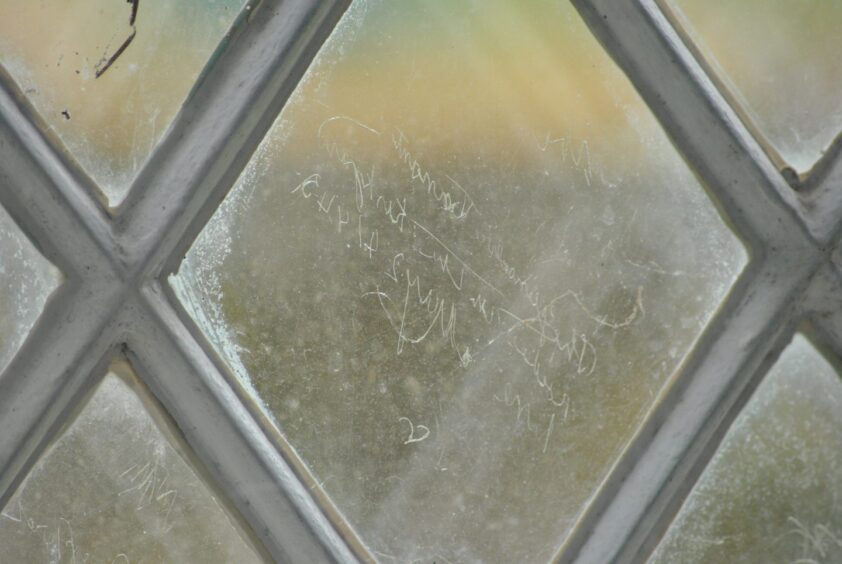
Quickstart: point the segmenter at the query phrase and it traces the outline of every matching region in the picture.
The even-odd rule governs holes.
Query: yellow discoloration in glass
[[[313,474],[312,491],[343,514],[375,556],[384,562],[537,562],[550,560],[740,271],[747,256],[622,74],[614,67],[567,1],[484,0],[472,2],[430,1],[355,2],[320,53],[232,191],[194,245],[174,282],[180,297],[268,417]]]
[[[122,200],[139,169],[172,121],[206,62],[243,6],[243,0],[139,0],[134,26],[129,25],[132,12],[132,4],[121,0],[40,0],[34,1],[0,0],[0,64],[86,172],[101,186],[111,206]],[[134,32],[135,37],[98,79],[97,74]]]
[[[790,166],[800,172],[807,171],[842,130],[842,105],[837,94],[842,87],[842,61],[839,56],[842,40],[838,34],[842,24],[842,3],[826,0],[665,0],[665,4],[673,7],[678,19],[689,32],[693,40],[735,96],[759,131]]]

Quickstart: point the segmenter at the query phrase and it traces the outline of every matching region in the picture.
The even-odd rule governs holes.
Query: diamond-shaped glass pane
[[[842,411],[842,382],[838,373],[804,337],[797,335],[762,382],[723,440],[722,444],[690,494],[650,561],[660,563],[731,562],[791,562],[810,563],[842,561]]]
[[[42,0],[36,1],[0,0],[0,63],[86,172],[99,184],[112,206],[123,199],[134,177],[171,122],[206,63],[244,4],[244,0]]]
[[[0,542],[3,562],[112,563],[158,562],[199,563],[261,562],[239,523],[230,516],[191,465],[189,457],[162,417],[147,399],[127,367],[119,364],[101,383],[79,413],[48,449],[19,487],[0,516]]]
[[[27,238],[4,209],[0,206],[0,372],[5,368],[22,343],[40,315],[48,297],[60,285],[62,277],[59,271],[43,257]]]
[[[842,85],[842,63],[838,54],[842,45],[838,30],[842,27],[842,2],[823,0],[666,0],[705,56],[713,65],[759,130],[789,165],[799,172],[807,171],[842,130],[842,106],[838,94]]]
[[[226,200],[193,246],[173,283],[184,304],[315,477],[313,492],[337,506],[377,558],[384,560],[539,562],[552,556],[742,268],[747,256],[622,74],[613,65],[566,0],[537,2],[424,0],[400,2],[360,1],[352,4]]]

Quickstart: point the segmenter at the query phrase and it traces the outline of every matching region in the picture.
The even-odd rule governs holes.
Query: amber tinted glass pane
[[[134,2],[119,0],[0,0],[0,63],[82,166],[102,188],[112,206],[122,200],[138,170],[169,125],[211,55],[243,5],[245,0],[145,0]]]
[[[4,209],[0,206],[0,370],[4,369],[26,337],[42,311],[48,297],[59,285],[62,277],[58,270],[41,256]]]
[[[175,563],[251,563],[260,561],[241,531],[182,455],[183,447],[174,445],[137,394],[131,378],[109,374],[77,417],[36,464],[0,515],[0,562],[21,563],[93,563],[122,564],[170,562]]]
[[[730,429],[718,451],[702,475],[650,561],[654,563],[742,562],[825,563],[842,561],[842,411],[842,383],[837,373],[806,339],[799,335],[781,356]]]
[[[539,562],[550,558],[742,267],[746,255],[621,73],[612,64],[567,1],[488,1],[471,3],[432,0],[399,2],[361,1],[352,5],[226,200],[194,246],[173,283],[183,302],[374,554],[382,560]]]
[[[842,43],[842,3],[831,0],[669,0],[680,20],[689,31],[693,39],[730,87],[761,132],[791,166],[800,172],[809,169],[842,128],[842,106],[838,93],[842,87],[842,59],[838,56]]]

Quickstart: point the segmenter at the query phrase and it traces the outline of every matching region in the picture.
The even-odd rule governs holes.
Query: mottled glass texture
[[[842,87],[842,59],[838,56],[842,43],[842,2],[822,0],[667,0],[694,41],[735,96],[761,133],[791,167],[800,172],[808,170],[842,129],[842,105],[838,93]]]
[[[842,382],[835,369],[799,334],[769,372],[729,431],[652,557],[649,563],[795,563],[806,564],[842,562],[842,395]]]
[[[102,382],[82,410],[35,465],[0,515],[0,561],[12,563],[53,564],[97,563],[114,564],[154,563],[256,563],[261,561],[240,529],[183,456],[183,446],[176,447],[166,427],[138,394],[131,376],[111,373]]]
[[[567,1],[494,0],[479,2],[423,1],[353,3],[233,189],[189,253],[173,283],[185,306],[315,477],[314,493],[333,502],[377,558],[385,562],[541,562],[552,556],[742,268],[747,256],[622,74],[613,65]]]
[[[136,4],[123,0],[0,0],[0,64],[87,173],[99,184],[112,206],[123,199],[139,169],[170,124],[202,70],[244,4],[244,0],[138,0]],[[120,49],[133,33],[133,39],[119,55]],[[129,24],[134,11],[134,25]]]
[[[0,372],[5,368],[21,345],[40,315],[49,296],[61,283],[62,277],[59,271],[43,257],[27,238],[4,209],[0,206]]]

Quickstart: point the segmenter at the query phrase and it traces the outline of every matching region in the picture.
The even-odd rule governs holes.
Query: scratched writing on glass
[[[546,453],[554,426],[568,419],[572,398],[565,388],[566,380],[589,377],[596,370],[598,353],[593,336],[604,330],[620,330],[632,325],[645,314],[642,285],[633,290],[625,314],[616,319],[592,310],[580,293],[569,288],[554,292],[534,279],[541,262],[530,256],[524,260],[522,247],[507,247],[507,241],[464,184],[449,174],[432,172],[413,151],[412,142],[400,128],[382,131],[346,116],[334,116],[322,122],[317,133],[322,151],[339,170],[326,167],[302,177],[288,192],[308,204],[334,232],[339,241],[370,263],[360,301],[375,304],[393,335],[393,353],[401,357],[408,347],[422,347],[430,341],[437,341],[436,352],[450,354],[462,369],[468,369],[493,347],[506,347],[539,392],[540,412],[517,391],[522,381],[504,381],[490,397],[512,409],[514,423],[542,437],[541,450]],[[593,175],[586,143],[577,154],[564,139],[547,138],[537,146],[542,152],[561,144],[563,158],[568,158],[589,185]],[[419,443],[431,436],[428,421],[420,423],[403,414],[396,419],[403,444]],[[524,264],[531,274],[522,273],[517,263]],[[354,154],[354,147],[361,147],[362,157]]]

